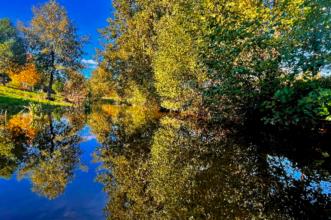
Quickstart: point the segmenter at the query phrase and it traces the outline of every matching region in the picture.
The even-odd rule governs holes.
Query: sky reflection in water
[[[77,133],[85,140],[78,145],[82,151],[81,158],[81,162],[88,167],[88,170],[75,169],[74,180],[68,184],[64,193],[53,200],[50,200],[31,191],[31,181],[26,177],[18,181],[15,174],[10,180],[0,178],[0,197],[5,199],[0,199],[0,219],[4,219],[8,220],[15,219],[79,219],[104,219],[103,209],[106,203],[106,195],[102,190],[102,185],[95,181],[97,164],[92,162],[92,154],[98,144],[98,143],[94,135],[90,133],[90,130],[87,126]]]
[[[260,218],[295,219],[312,216],[316,219],[322,219],[329,216],[328,209],[330,205],[330,162],[327,156],[312,158],[305,163],[295,156],[282,153],[261,151],[251,140],[247,142],[244,136],[232,133],[228,130],[207,125],[202,125],[197,122],[168,115],[160,115],[156,110],[137,107],[122,107],[105,105],[96,108],[90,113],[56,111],[33,114],[29,112],[13,113],[0,128],[0,198],[0,219],[104,219],[112,217],[116,219],[185,219],[189,218],[198,219],[214,218],[229,219],[238,218],[243,219]],[[329,155],[323,151],[322,155]]]

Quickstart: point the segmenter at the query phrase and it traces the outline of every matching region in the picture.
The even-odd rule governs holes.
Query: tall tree
[[[19,37],[17,29],[12,25],[9,19],[0,19],[0,73],[2,77],[2,82],[5,83],[5,76],[16,67],[21,65],[25,63],[26,57],[26,52],[24,44],[23,39]]]
[[[154,85],[154,76],[152,66],[152,52],[154,49],[154,40],[155,32],[154,27],[155,23],[165,11],[160,5],[160,1],[151,1],[145,0],[141,1],[123,0],[114,0],[113,5],[116,10],[113,17],[109,19],[109,26],[103,32],[104,36],[109,41],[102,55],[103,57],[100,67],[102,69],[111,76],[120,95],[132,104],[140,104],[157,100],[157,94]]]
[[[294,22],[293,28],[286,36],[284,44],[285,51],[283,51],[283,61],[294,74],[303,73],[314,75],[318,74],[323,69],[330,69],[331,57],[331,13],[331,2],[327,0],[304,0],[301,5],[301,13]]]
[[[47,98],[51,100],[52,86],[54,81],[54,77],[61,77],[65,78],[68,72],[82,68],[81,61],[81,57],[83,53],[82,46],[84,40],[77,35],[76,29],[70,20],[65,9],[54,0],[50,0],[50,1],[38,8],[33,8],[34,17],[31,21],[30,26],[22,28],[28,40],[31,52],[36,59],[37,66],[45,73],[49,75],[47,94]]]

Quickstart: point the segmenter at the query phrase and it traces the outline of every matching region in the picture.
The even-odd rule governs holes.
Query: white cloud
[[[82,59],[81,62],[86,68],[95,69],[97,67],[98,63],[97,61],[90,59]]]
[[[88,59],[82,59],[82,63],[85,64],[92,65],[96,65],[99,63],[91,59],[86,60]]]

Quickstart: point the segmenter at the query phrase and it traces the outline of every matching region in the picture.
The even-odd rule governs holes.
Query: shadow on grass
[[[27,106],[31,103],[35,104],[39,104],[38,103],[42,105],[43,109],[51,109],[57,107],[55,106],[31,100],[28,100],[10,97],[0,95],[0,110],[4,110],[11,114],[15,114],[18,113],[23,110],[25,106]]]

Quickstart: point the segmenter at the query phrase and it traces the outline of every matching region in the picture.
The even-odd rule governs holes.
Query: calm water
[[[283,136],[273,135],[269,132],[257,133],[245,133],[215,125],[177,117],[172,115],[163,115],[152,109],[147,110],[139,107],[124,107],[104,105],[95,108],[89,113],[59,109],[51,111],[42,111],[34,109],[11,112],[6,117],[0,116],[0,220],[54,219],[207,219],[331,219],[331,181],[330,140],[326,137],[304,138],[294,135]]]

